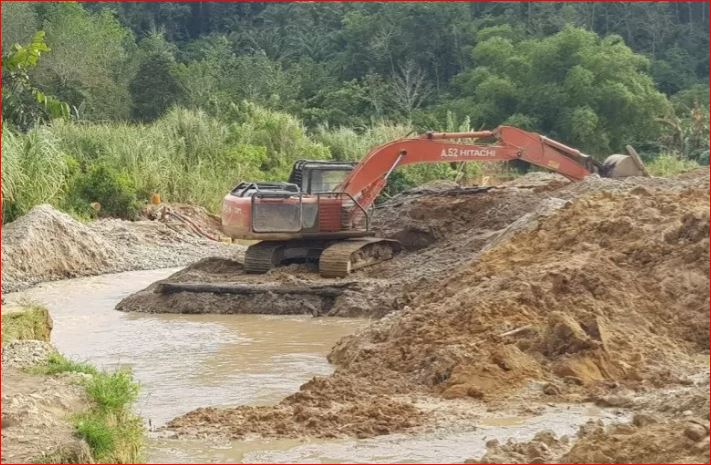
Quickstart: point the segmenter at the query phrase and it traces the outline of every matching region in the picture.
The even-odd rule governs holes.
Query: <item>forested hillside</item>
[[[2,3],[3,89],[3,221],[11,219],[44,200],[81,215],[90,214],[89,202],[100,201],[106,213],[128,216],[155,190],[170,200],[195,202],[217,209],[222,193],[239,178],[284,178],[293,160],[300,158],[359,158],[374,144],[415,131],[479,128],[507,124],[538,131],[600,157],[623,150],[625,144],[633,144],[649,162],[661,154],[663,163],[709,162],[709,7],[707,3],[358,3],[233,4],[207,3]],[[404,169],[393,182],[396,187],[453,174],[451,166]]]

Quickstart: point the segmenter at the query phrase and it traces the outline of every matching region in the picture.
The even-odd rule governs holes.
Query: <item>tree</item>
[[[130,74],[129,55],[135,46],[132,34],[120,24],[114,15],[108,11],[93,13],[87,11],[78,3],[41,4],[43,22],[47,43],[52,51],[32,73],[31,78],[40,86],[70,104],[79,118],[93,120],[111,120],[124,119],[129,116],[130,100],[126,83]]]
[[[407,116],[408,120],[411,120],[413,112],[418,109],[430,92],[430,88],[423,71],[412,61],[408,61],[404,66],[400,68],[399,73],[393,76],[390,87],[392,91],[391,98],[397,109]]]
[[[12,47],[16,44],[28,43],[39,28],[38,19],[31,3],[23,2],[5,2],[2,7],[2,51],[3,55],[11,52]]]
[[[53,96],[46,94],[36,87],[29,77],[29,72],[37,67],[41,56],[46,52],[50,51],[44,40],[44,31],[39,31],[33,37],[31,42],[25,46],[15,44],[9,53],[3,56],[3,79],[5,86],[2,93],[3,111],[3,120],[22,129],[26,129],[36,122],[53,118],[69,118],[69,105]]]
[[[175,65],[175,59],[170,47],[162,36],[158,34],[153,34],[142,41],[140,61],[135,75],[129,83],[129,89],[133,103],[132,116],[138,120],[143,121],[151,121],[159,117],[171,106],[179,100],[181,91],[179,83],[173,72]]]
[[[457,77],[460,98],[456,105],[458,113],[470,116],[474,126],[494,126],[524,120],[534,129],[601,156],[623,149],[625,144],[657,139],[660,127],[658,117],[667,113],[670,108],[668,99],[656,89],[653,81],[648,75],[650,64],[648,59],[630,50],[619,36],[598,37],[595,33],[574,27],[566,27],[561,32],[542,39],[512,39],[505,29],[495,31],[494,36],[484,29],[480,34],[487,36],[473,48],[472,57],[477,66]]]

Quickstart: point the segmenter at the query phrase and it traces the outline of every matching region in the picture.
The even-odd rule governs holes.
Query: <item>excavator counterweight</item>
[[[416,137],[399,139],[374,148],[359,163],[303,160],[296,161],[288,183],[241,182],[223,200],[222,222],[225,233],[236,239],[262,240],[247,249],[244,268],[249,272],[262,273],[285,263],[307,260],[318,261],[321,274],[326,277],[343,277],[352,271],[393,257],[402,248],[397,241],[375,237],[370,228],[369,209],[386,184],[389,176],[396,167],[419,163],[456,162],[497,162],[519,160],[553,171],[576,182],[593,173],[608,177],[643,176],[644,170],[638,159],[625,155],[611,155],[603,164],[576,149],[544,136],[509,126],[500,126],[493,130],[459,133],[428,133]]]

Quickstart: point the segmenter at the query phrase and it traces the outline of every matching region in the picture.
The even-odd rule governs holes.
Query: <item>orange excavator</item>
[[[244,267],[247,272],[262,273],[282,264],[298,261],[318,261],[320,274],[325,277],[343,277],[352,271],[391,258],[402,249],[396,240],[375,237],[370,227],[370,208],[386,184],[389,176],[397,167],[418,163],[485,161],[492,162],[519,160],[556,172],[576,182],[593,173],[606,177],[623,177],[641,174],[642,168],[637,160],[625,155],[613,155],[601,163],[573,148],[538,134],[507,126],[500,126],[493,130],[458,133],[428,133],[415,137],[399,139],[377,147],[358,163],[348,162],[302,160],[296,162],[288,182],[242,182],[230,191],[223,200],[222,223],[224,232],[234,239],[248,239],[261,241],[247,248]]]

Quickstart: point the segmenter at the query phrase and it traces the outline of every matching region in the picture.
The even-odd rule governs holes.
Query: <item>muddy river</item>
[[[201,406],[259,405],[273,403],[298,389],[301,384],[316,375],[326,375],[333,370],[324,357],[336,341],[368,323],[365,319],[314,318],[307,316],[220,315],[169,315],[127,314],[114,311],[114,306],[124,297],[176,271],[176,269],[131,272],[46,283],[25,291],[4,296],[7,302],[37,301],[49,307],[54,323],[52,341],[60,352],[74,359],[88,361],[102,368],[130,367],[142,388],[136,409],[152,428],[159,427],[171,418]],[[152,462],[455,462],[483,454],[486,440],[514,438],[526,440],[542,429],[550,429],[560,434],[573,434],[581,424],[592,418],[611,420],[613,414],[578,405],[552,408],[532,418],[486,418],[466,431],[435,431],[414,435],[393,435],[364,440],[301,441],[297,440],[264,440],[230,441],[163,439],[152,433],[145,457]]]

